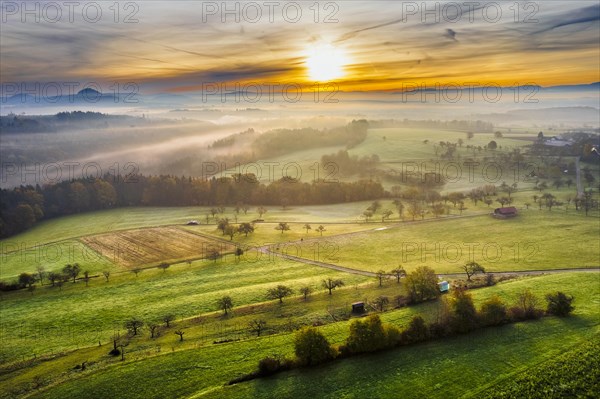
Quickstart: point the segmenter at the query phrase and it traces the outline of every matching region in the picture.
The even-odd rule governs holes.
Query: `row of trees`
[[[65,265],[61,271],[53,271],[47,272],[43,266],[39,266],[35,273],[24,272],[19,275],[16,283],[9,283],[1,282],[0,291],[12,290],[26,288],[33,293],[35,285],[38,281],[42,286],[46,280],[52,287],[58,286],[62,289],[63,284],[71,280],[74,284],[82,271],[81,266],[77,263]],[[83,271],[83,279],[87,286],[91,277],[89,271]]]
[[[275,287],[267,289],[266,298],[270,300],[278,300],[280,304],[283,303],[283,299],[292,295],[296,292],[294,289],[288,286],[279,284]],[[217,308],[223,311],[224,315],[227,316],[234,306],[234,302],[231,296],[224,296],[216,301]],[[344,281],[340,279],[328,278],[321,281],[321,286],[328,291],[329,295],[337,288],[342,287],[345,285]],[[314,291],[313,287],[306,285],[300,287],[297,292],[301,294],[304,300],[307,300],[308,298]]]
[[[539,308],[540,301],[529,289],[519,293],[514,304],[510,308],[499,296],[493,296],[482,303],[478,311],[475,306],[470,293],[464,289],[457,289],[451,298],[440,302],[437,319],[429,323],[420,315],[414,316],[406,327],[402,329],[390,324],[383,323],[378,315],[372,315],[364,319],[357,319],[350,324],[348,337],[341,346],[333,346],[322,333],[314,327],[305,327],[297,331],[294,340],[295,359],[288,359],[276,356],[269,356],[259,362],[258,370],[243,378],[232,381],[234,383],[239,381],[273,374],[279,371],[301,366],[313,366],[327,362],[339,357],[347,357],[352,355],[377,351],[457,334],[463,334],[479,328],[499,325],[511,322],[540,318],[545,312]],[[560,292],[546,294],[547,305],[545,314],[567,317],[574,309],[572,305],[573,297]]]
[[[259,183],[254,174],[240,174],[230,177],[203,179],[194,179],[190,177],[132,175],[124,177],[107,174],[100,178],[88,179],[79,179],[41,186],[23,186],[12,189],[0,189],[0,237],[6,237],[28,229],[40,220],[65,215],[95,210],[128,206],[217,206],[247,204],[262,205],[311,205],[341,203],[382,198],[386,193],[379,181],[363,180],[352,182],[329,182],[318,180],[311,183],[303,183],[291,178],[282,178],[267,184]]]

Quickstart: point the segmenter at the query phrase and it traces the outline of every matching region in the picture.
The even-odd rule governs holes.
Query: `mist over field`
[[[270,99],[265,95],[258,95],[258,101],[249,103],[249,93],[226,96],[222,103],[218,95],[166,95],[166,101],[160,101],[160,95],[149,98],[139,94],[135,103],[119,103],[117,108],[81,98],[60,108],[48,105],[48,99],[41,98],[29,102],[4,99],[2,122],[2,146],[0,153],[4,162],[13,163],[21,170],[34,169],[36,164],[75,163],[71,173],[80,176],[86,163],[93,163],[105,172],[109,169],[133,163],[141,174],[180,174],[204,177],[201,162],[228,161],[231,166],[247,160],[242,156],[236,161],[236,155],[247,152],[251,142],[237,142],[228,146],[212,147],[214,142],[250,129],[257,135],[271,130],[312,128],[325,131],[359,119],[376,120],[398,120],[445,121],[460,120],[489,122],[497,128],[519,128],[532,134],[545,129],[598,128],[598,84],[573,88],[504,87],[498,88],[457,90],[452,87],[438,90],[377,93],[358,93],[332,92],[317,102],[313,93],[302,93],[307,99]],[[106,115],[105,119],[92,117],[70,120],[68,124],[41,119],[40,115],[51,116],[58,112],[99,112]],[[22,174],[3,170],[2,187],[10,187],[22,184],[43,183],[41,177],[36,181]],[[61,173],[66,178],[70,177],[67,166]],[[28,125],[28,119],[41,120]],[[56,172],[47,180],[56,180]],[[14,124],[15,116],[21,122]],[[91,173],[97,174],[95,165]]]

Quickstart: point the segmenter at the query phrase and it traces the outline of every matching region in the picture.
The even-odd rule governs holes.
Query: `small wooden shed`
[[[514,207],[503,207],[501,208],[496,208],[494,211],[493,216],[499,218],[507,218],[517,216],[517,209]]]
[[[354,302],[356,303],[352,303],[352,313],[364,313],[365,311],[365,306],[364,302]]]

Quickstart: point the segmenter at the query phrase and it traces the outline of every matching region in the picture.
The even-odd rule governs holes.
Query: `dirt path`
[[[377,273],[343,266],[311,259],[285,254],[272,250],[274,244],[270,244],[256,248],[263,254],[280,258],[295,262],[307,264],[337,271],[370,277],[376,277]],[[410,224],[414,224],[425,223],[457,218],[470,218],[488,215],[488,213],[480,213],[476,214],[463,216],[459,215],[436,219],[417,220],[406,222],[397,222],[392,224],[351,232],[327,236],[327,238],[332,238],[357,235],[366,233],[374,230],[398,228]],[[600,272],[600,267],[594,267],[566,268],[565,267],[552,269],[542,270],[527,270],[496,272],[489,272],[497,276],[508,275],[533,275],[552,274],[574,272],[581,272],[596,273]],[[465,273],[440,273],[437,277],[446,278],[453,278],[464,277]],[[195,234],[227,243],[232,244],[228,239],[213,236],[195,231]],[[305,239],[303,243],[321,240],[321,236],[309,239]],[[293,243],[300,243],[300,240],[278,243],[281,245]],[[392,274],[388,278],[396,278]]]

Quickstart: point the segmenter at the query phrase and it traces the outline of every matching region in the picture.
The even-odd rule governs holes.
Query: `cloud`
[[[456,38],[456,32],[452,29],[447,28],[443,36],[450,39],[454,41],[458,41]]]
[[[98,23],[26,24],[16,21],[2,25],[2,60],[0,82],[31,81],[133,81],[161,90],[195,90],[203,82],[293,81],[300,82],[308,76],[303,64],[306,51],[316,42],[330,42],[348,54],[347,82],[365,82],[365,90],[377,86],[390,86],[410,74],[412,78],[462,77],[463,81],[492,79],[507,80],[529,76],[541,83],[559,78],[573,82],[590,79],[599,70],[598,29],[600,6],[577,2],[549,2],[534,15],[538,22],[528,24],[515,21],[512,13],[497,23],[486,22],[476,10],[472,21],[465,15],[456,23],[430,18],[423,21],[419,14],[403,18],[400,3],[376,2],[341,2],[336,24],[314,23],[311,13],[300,23],[289,23],[280,19],[258,23],[221,23],[220,17],[203,24],[199,9],[191,8],[188,2],[143,2],[137,24]],[[464,13],[467,8],[449,7],[450,12]],[[460,52],[451,44],[460,42]],[[447,15],[450,20],[458,19],[458,15]]]
[[[542,22],[543,28],[532,32],[532,34],[539,34],[565,27],[576,25],[585,24],[591,22],[596,22],[600,21],[600,4],[595,4],[597,5],[582,8],[564,13],[562,13],[555,18],[550,19],[552,20]],[[596,29],[596,35],[598,32]]]

